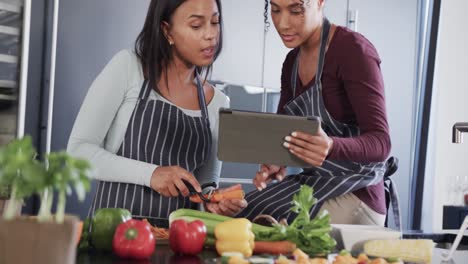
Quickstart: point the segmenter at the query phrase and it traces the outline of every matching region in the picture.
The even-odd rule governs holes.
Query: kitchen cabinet
[[[18,75],[19,67],[18,60],[20,48],[20,31],[22,23],[22,7],[20,2],[7,1],[3,0],[0,3],[0,146],[4,145],[15,138],[17,129],[17,122],[18,106],[17,108],[19,90],[18,83]]]
[[[31,8],[31,0],[0,0],[0,146],[7,143],[16,137],[22,137],[24,134],[25,121],[27,81],[28,73],[29,47],[30,20]]]
[[[0,0],[0,147],[5,145],[17,137],[22,137],[24,133],[25,119],[25,104],[27,79],[29,41],[30,0],[21,1],[19,0]],[[8,201],[3,200],[9,195],[7,190],[0,190],[0,214]],[[20,207],[17,211],[21,211]]]

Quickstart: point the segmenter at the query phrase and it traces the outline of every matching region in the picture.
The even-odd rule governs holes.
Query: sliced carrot
[[[158,228],[157,226],[153,226],[149,223],[147,219],[143,219],[143,221],[147,222],[149,224],[151,231],[156,239],[168,239],[169,237],[169,232],[167,229],[163,228]]]
[[[290,254],[296,249],[296,244],[292,242],[288,241],[255,241],[254,246],[254,254],[272,254],[277,255],[281,254],[285,255]]]
[[[201,203],[203,202],[199,196],[197,195],[194,195],[190,196],[190,201],[194,203]]]
[[[223,200],[242,199],[244,198],[245,194],[243,190],[241,188],[240,190],[234,189],[236,190],[231,190],[223,192],[215,192],[211,195],[210,200],[210,201],[215,203]],[[190,195],[190,200],[195,203],[202,203],[202,202],[201,198],[197,195],[192,195],[191,197]],[[209,195],[204,195],[208,200]]]
[[[237,190],[242,190],[242,186],[241,184],[238,184],[231,186],[223,190],[226,192]]]
[[[242,199],[243,199],[245,195],[245,194],[243,190],[234,190],[230,191],[221,193],[217,193],[213,196],[211,200],[215,202],[219,202],[222,200]]]

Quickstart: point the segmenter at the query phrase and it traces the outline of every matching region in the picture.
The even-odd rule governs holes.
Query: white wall
[[[442,1],[441,8],[434,80],[433,103],[431,114],[429,140],[428,158],[426,172],[426,186],[432,188],[425,188],[425,193],[422,218],[423,228],[437,232],[442,230],[442,214],[443,206],[449,202],[449,186],[455,179],[455,175],[468,175],[468,135],[465,135],[465,144],[452,144],[452,127],[455,122],[468,122],[468,32],[466,28],[466,11],[468,7],[468,1],[462,0]]]
[[[261,86],[262,68],[262,61],[264,33],[263,13],[264,7],[263,0],[222,0],[224,31],[223,38],[224,36],[223,50],[219,57],[213,65],[212,80],[222,80],[226,82],[242,85]]]
[[[407,229],[409,225],[408,219],[409,215],[412,158],[411,153],[414,143],[412,132],[414,127],[415,99],[415,83],[417,28],[418,1],[400,0],[396,1],[380,0],[349,0],[349,10],[358,10],[358,18],[357,31],[371,41],[376,48],[382,61],[381,66],[385,88],[387,114],[392,144],[391,155],[399,158],[399,169],[392,177],[396,184],[399,196],[403,228]],[[392,217],[389,226],[393,226]]]

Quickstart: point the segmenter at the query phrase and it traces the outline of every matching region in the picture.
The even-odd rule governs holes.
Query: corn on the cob
[[[369,241],[364,244],[364,251],[366,254],[371,256],[388,258],[393,257],[401,258],[404,261],[421,263],[419,262],[431,263],[433,249],[434,247],[434,243],[432,240],[422,239],[406,239],[400,240],[394,239],[396,240],[375,240]]]

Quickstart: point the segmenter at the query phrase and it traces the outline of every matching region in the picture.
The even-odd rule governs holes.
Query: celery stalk
[[[188,221],[192,221],[199,220],[203,221],[206,226],[207,230],[207,236],[214,236],[214,229],[217,224],[228,220],[232,220],[232,217],[225,216],[212,213],[206,212],[190,209],[179,209],[172,212],[169,216],[169,224],[178,219],[182,219]],[[274,229],[273,228],[256,224],[252,224],[252,231],[256,234],[260,232],[268,232]]]

